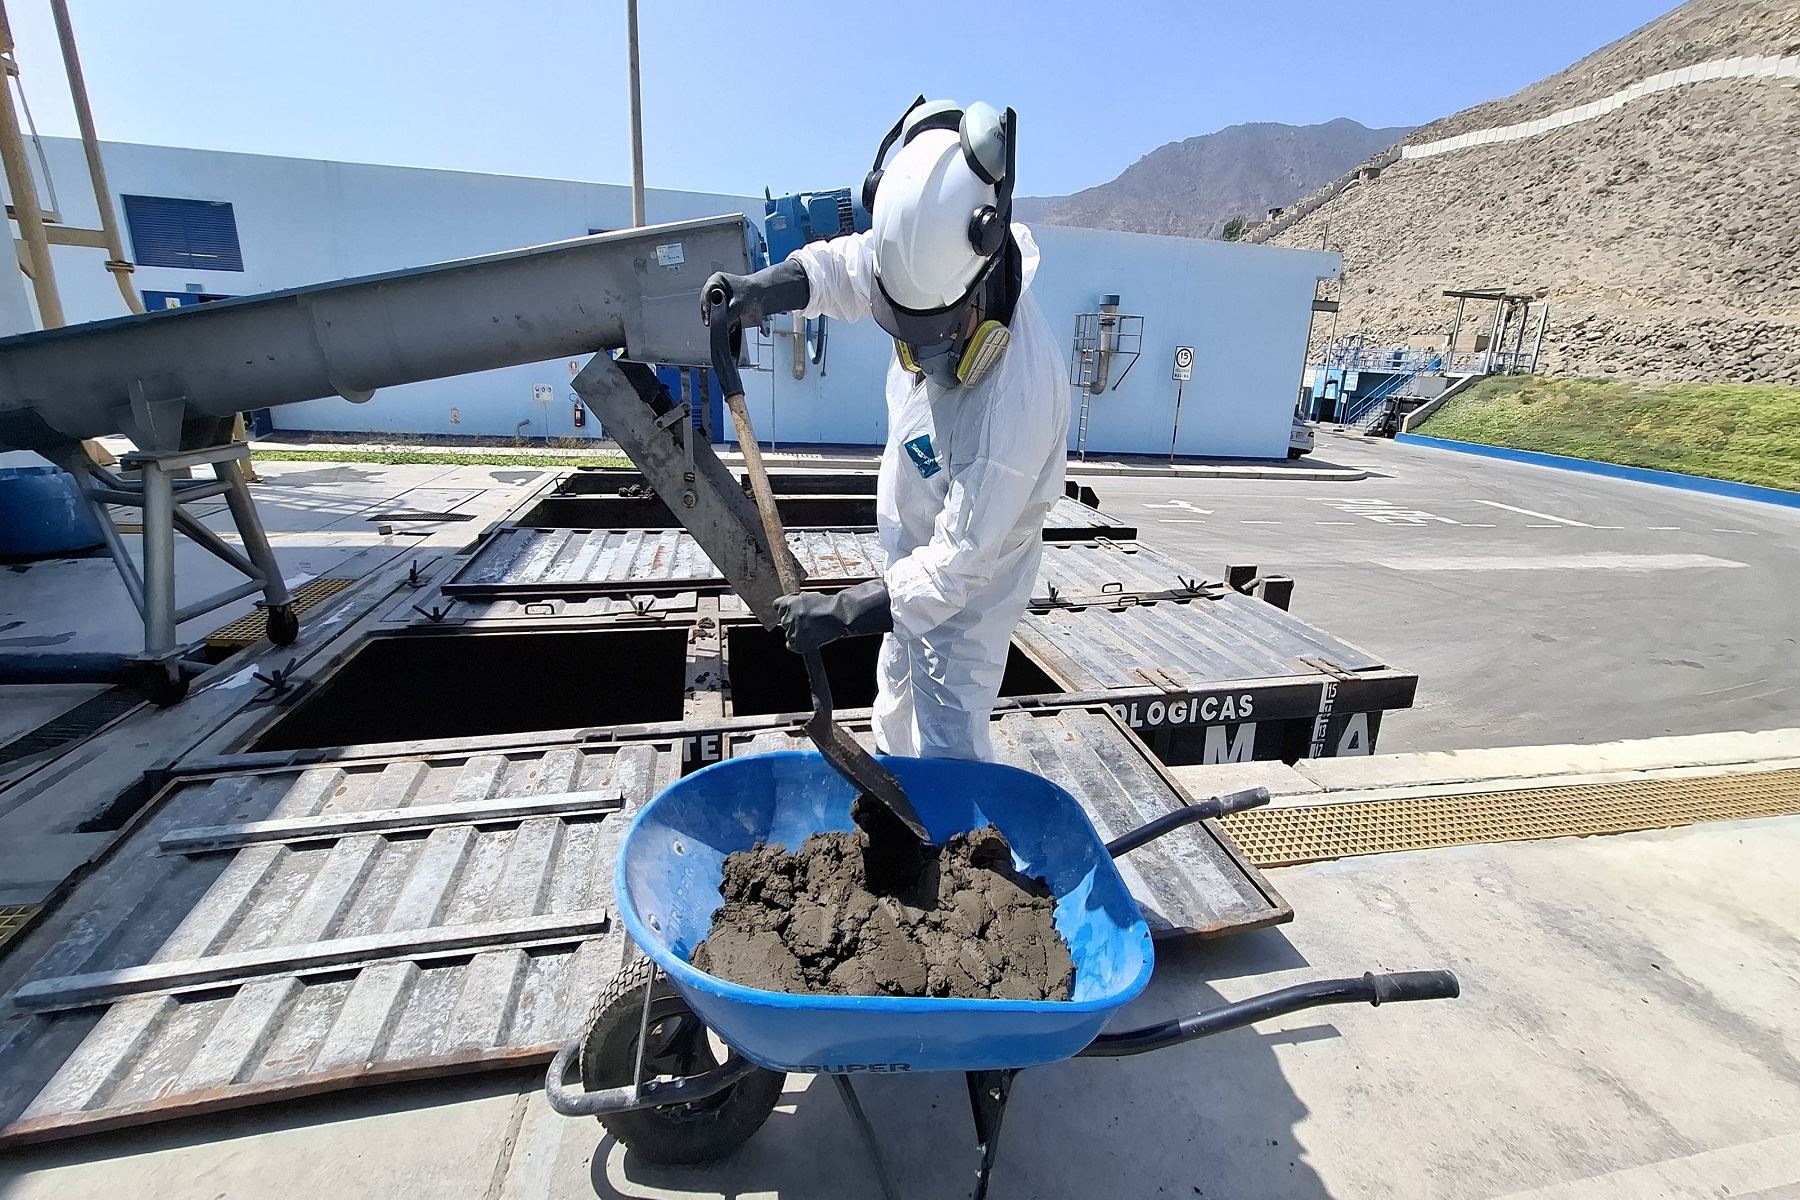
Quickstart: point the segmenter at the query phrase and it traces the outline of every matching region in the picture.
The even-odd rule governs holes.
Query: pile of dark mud
[[[721,905],[708,936],[693,952],[692,965],[713,975],[748,986],[792,993],[1052,1000],[1069,999],[1074,969],[1067,945],[1054,927],[1054,900],[1045,882],[1014,871],[1011,850],[998,830],[989,826],[956,836],[940,847],[917,879],[894,895],[877,895],[867,888],[864,834],[840,832],[813,834],[795,854],[766,843],[725,857]]]

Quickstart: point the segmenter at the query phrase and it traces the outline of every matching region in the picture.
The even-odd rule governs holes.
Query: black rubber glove
[[[729,324],[758,325],[769,315],[803,309],[810,300],[810,286],[802,266],[796,259],[790,259],[749,275],[736,275],[716,271],[706,282],[701,294],[701,309],[703,324],[711,319],[707,300],[715,287],[723,287],[727,297]]]
[[[889,595],[885,582],[875,579],[833,594],[807,592],[779,597],[774,604],[791,650],[803,654],[841,638],[889,632],[893,626]]]

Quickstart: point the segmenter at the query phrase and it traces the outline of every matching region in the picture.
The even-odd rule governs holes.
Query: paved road
[[[1378,749],[1393,752],[1604,740],[1792,725],[1800,715],[1800,511],[1380,441],[1325,435],[1318,457],[1370,470],[1368,479],[1351,483],[1093,478],[1105,510],[1138,521],[1143,538],[1216,575],[1224,562],[1252,562],[1296,576],[1295,613],[1421,677],[1417,705],[1385,723]]]

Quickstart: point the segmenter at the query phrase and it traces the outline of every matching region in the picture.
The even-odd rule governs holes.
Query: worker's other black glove
[[[727,298],[729,323],[742,326],[759,325],[766,316],[805,308],[810,298],[810,286],[803,268],[797,260],[791,259],[748,275],[736,275],[717,271],[706,282],[701,295],[701,312],[703,323],[710,320],[709,298],[715,287],[722,288]]]
[[[790,649],[798,653],[808,653],[838,639],[889,632],[893,626],[889,594],[884,581],[877,579],[831,594],[808,592],[783,596],[775,600],[775,607]]]

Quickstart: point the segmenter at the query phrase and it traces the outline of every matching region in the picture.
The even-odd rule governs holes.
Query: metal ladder
[[[1091,394],[1085,386],[1077,389],[1080,393],[1081,399],[1078,417],[1077,440],[1077,456],[1080,461],[1085,461],[1085,440],[1088,427],[1089,410],[1091,401]]]

